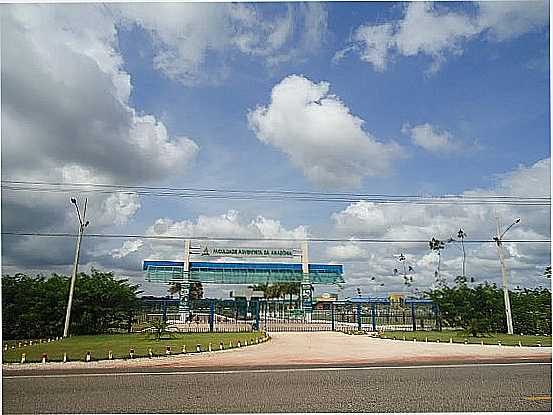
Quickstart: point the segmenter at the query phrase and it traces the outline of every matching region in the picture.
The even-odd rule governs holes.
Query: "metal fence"
[[[187,316],[181,316],[178,312],[178,302],[170,300],[164,303],[148,304],[139,315],[135,323],[136,330],[144,330],[155,320],[163,320],[176,330],[183,332],[248,332],[258,330],[273,332],[295,331],[299,332],[316,331],[394,331],[433,330],[440,329],[439,313],[433,304],[404,304],[352,303],[346,302],[326,304],[324,309],[314,309],[309,313],[305,313],[295,307],[295,303],[282,300],[243,301],[237,300],[197,300],[191,302],[191,313]]]

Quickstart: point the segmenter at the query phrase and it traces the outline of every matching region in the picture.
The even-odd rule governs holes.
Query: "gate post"
[[[373,304],[371,304],[371,311],[372,329],[374,331],[376,331],[376,306],[373,302]]]
[[[300,306],[308,322],[312,321],[311,320],[312,304],[312,289],[309,271],[308,248],[307,240],[302,243],[302,271],[303,275],[302,280],[300,287],[300,291],[301,299]]]
[[[331,327],[332,331],[335,331],[335,306],[334,301],[331,305]]]
[[[416,317],[415,302],[411,303],[411,307],[412,321],[412,325],[413,331],[416,331]]]
[[[361,305],[359,302],[357,305],[357,320],[358,330],[360,331],[362,330],[361,313]]]
[[[214,319],[215,305],[214,301],[216,300],[211,300],[210,304],[210,308],[209,323],[210,332],[213,332],[214,330]]]
[[[259,331],[260,317],[260,304],[258,299],[256,302],[255,300],[255,328],[253,328],[257,331]]]
[[[180,321],[184,322],[189,314],[190,310],[189,298],[190,294],[190,276],[189,272],[190,244],[190,240],[184,240],[184,255],[183,272],[180,292],[179,293],[179,307]]]
[[[168,307],[167,300],[163,300],[162,306],[163,318],[162,316],[163,322],[165,322],[167,321],[167,313]]]

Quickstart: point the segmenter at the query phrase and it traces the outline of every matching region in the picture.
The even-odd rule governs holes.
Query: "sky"
[[[487,2],[128,3],[1,5],[1,83],[2,180],[184,188],[293,191],[367,194],[550,197],[549,8],[547,1]],[[332,202],[155,197],[135,193],[33,192],[10,189],[2,183],[2,232],[75,233],[79,223],[69,197],[88,198],[89,234],[266,238],[328,238],[344,242],[310,244],[310,262],[344,264],[346,285],[317,287],[316,294],[335,291],[342,297],[353,296],[358,287],[366,296],[409,291],[393,270],[399,268],[398,255],[403,253],[413,268],[413,288],[423,291],[433,287],[438,258],[425,243],[362,243],[357,239],[450,239],[462,227],[469,240],[490,240],[496,233],[495,213],[505,227],[521,218],[504,239],[550,240],[550,206],[379,204],[364,200]],[[79,270],[102,269],[140,285],[145,294],[164,295],[167,287],[144,282],[143,259],[182,259],[182,243],[140,238],[88,238],[84,237]],[[71,273],[75,239],[2,235],[2,273]],[[542,274],[550,260],[550,243],[504,243],[512,287],[550,286]],[[466,244],[466,274],[477,282],[502,283],[496,245],[488,243]],[[462,269],[461,244],[452,241],[441,253],[441,275],[450,285]],[[226,296],[230,287],[206,286],[207,296]],[[261,246],[275,246],[274,242],[255,241]]]

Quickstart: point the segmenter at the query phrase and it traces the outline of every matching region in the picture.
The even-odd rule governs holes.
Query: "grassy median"
[[[34,342],[30,345],[18,347],[19,341],[6,342],[8,350],[3,350],[3,363],[20,362],[22,353],[26,353],[26,362],[41,362],[43,353],[48,355],[48,361],[63,361],[63,356],[66,352],[68,361],[84,361],[86,354],[90,350],[92,360],[108,359],[108,354],[111,349],[114,358],[129,358],[129,350],[134,348],[134,357],[148,357],[150,347],[154,356],[166,356],[166,347],[170,346],[172,354],[182,353],[183,346],[186,346],[186,353],[195,352],[199,344],[202,351],[208,350],[209,344],[212,343],[212,350],[219,350],[220,342],[224,342],[224,349],[237,347],[238,340],[243,347],[246,342],[250,343],[258,338],[262,339],[263,335],[259,332],[247,333],[184,333],[164,334],[162,340],[156,340],[149,334],[122,334],[87,336],[76,336],[55,341],[38,343]]]
[[[502,333],[492,333],[475,337],[467,335],[467,333],[462,331],[447,331],[418,331],[414,332],[396,331],[384,332],[379,336],[382,338],[402,340],[413,341],[411,340],[434,342],[438,340],[441,342],[450,342],[450,338],[453,343],[464,343],[465,341],[469,344],[482,344],[498,345],[498,342],[506,346],[519,346],[519,341],[522,346],[538,346],[538,345],[550,347],[552,346],[551,336],[531,335],[510,335]]]

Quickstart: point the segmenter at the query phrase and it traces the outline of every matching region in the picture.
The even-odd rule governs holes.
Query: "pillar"
[[[335,331],[335,305],[333,302],[331,305],[331,327],[332,331]]]
[[[411,307],[412,321],[412,325],[413,331],[416,331],[416,309],[414,301],[412,304],[411,302]]]
[[[183,272],[181,285],[181,289],[179,293],[179,309],[180,321],[185,322],[190,312],[190,304],[189,300],[190,294],[190,276],[189,272],[190,256],[190,240],[184,240],[184,255]]]
[[[361,313],[361,303],[358,303],[356,309],[357,318],[357,322],[358,330],[360,331],[362,330]]]
[[[258,299],[256,302],[255,300],[255,328],[253,328],[257,331],[259,330],[260,318],[260,303]]]
[[[376,325],[376,304],[372,303],[374,304],[371,304],[371,314],[372,326],[372,330],[375,331],[377,330]]]
[[[302,270],[303,276],[300,290],[301,300],[300,306],[308,320],[310,320],[312,309],[312,287],[310,279],[309,268],[308,249],[308,245],[306,240],[302,244]]]
[[[211,300],[210,303],[210,309],[209,322],[209,326],[210,332],[213,332],[214,330],[214,320],[215,308],[215,304],[214,300]]]

